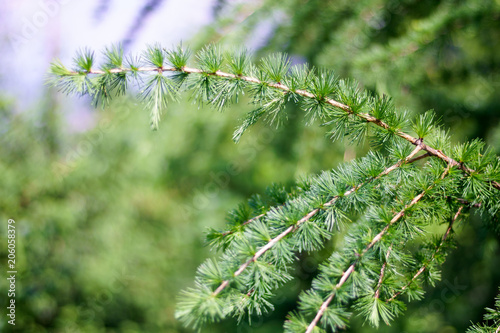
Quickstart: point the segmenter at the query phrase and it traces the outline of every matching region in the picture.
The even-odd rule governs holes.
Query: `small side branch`
[[[310,219],[320,211],[320,208],[316,208],[303,217],[293,225],[292,225],[276,237],[271,240],[257,252],[247,261],[241,265],[233,275],[233,277],[239,276],[251,263],[256,261],[256,260],[270,249],[283,238],[297,229],[302,224]],[[387,168],[382,172],[370,181],[372,181],[386,175],[408,161],[416,155],[421,149],[418,145],[406,158]],[[224,280],[213,293],[213,297],[217,295],[229,285],[230,280]],[[356,185],[344,193],[344,196],[350,195],[357,190],[367,182]],[[331,200],[324,204],[322,208],[328,207],[334,204],[336,200],[338,200],[339,196],[334,196]]]
[[[483,205],[480,203],[472,203],[464,199],[460,198],[453,198],[456,200],[461,204],[465,206],[477,208],[479,208]]]
[[[408,284],[402,287],[401,290],[396,293],[389,299],[386,302],[392,301],[404,292],[427,268],[435,259],[436,256],[440,250],[450,233],[455,222],[458,218],[462,211],[465,206],[460,206],[456,213],[450,222],[448,227],[441,240],[441,241],[436,248],[429,261],[421,267],[408,283]]]
[[[386,268],[388,260],[389,257],[392,250],[392,245],[391,245],[388,250],[385,257],[385,260],[382,266],[377,285],[375,295],[374,297],[378,299],[380,296],[380,290],[385,273]]]
[[[266,214],[267,213],[263,213],[259,215],[252,218],[251,218],[240,225],[242,226],[246,225],[254,221],[259,219],[260,218],[265,216]],[[221,236],[224,237],[226,236],[234,233],[234,231],[227,231],[223,233],[222,232]]]
[[[432,156],[431,154],[427,153],[424,154],[416,157],[415,157],[408,161],[408,163],[412,163],[425,158]]]
[[[326,310],[333,299],[335,295],[335,291],[323,302],[320,308],[315,317],[308,327],[305,333],[311,333],[323,315]],[[353,263],[343,274],[340,281],[339,282],[335,287],[336,290],[340,288],[345,282],[350,275],[351,275],[355,268],[355,264]]]

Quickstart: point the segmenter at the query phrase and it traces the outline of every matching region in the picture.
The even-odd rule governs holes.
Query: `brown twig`
[[[433,155],[430,155],[432,154],[426,153],[425,154],[415,157],[412,159],[408,161],[408,163],[412,163],[419,160]]]
[[[460,198],[451,198],[456,200],[463,205],[470,207],[479,208],[483,205],[480,203],[476,203],[472,204],[472,203],[464,199]]]
[[[391,245],[388,250],[385,257],[385,260],[382,266],[381,271],[379,275],[379,278],[375,293],[375,298],[379,298],[380,294],[380,289],[382,284],[383,278],[385,274],[385,270],[387,265],[388,259],[392,250],[392,245]]]

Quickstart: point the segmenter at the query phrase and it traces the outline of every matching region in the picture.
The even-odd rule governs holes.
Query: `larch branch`
[[[396,293],[389,299],[385,302],[389,302],[393,300],[403,293],[427,268],[435,259],[436,256],[449,235],[452,229],[453,225],[463,210],[464,206],[460,206],[456,213],[450,222],[448,227],[441,240],[441,241],[436,248],[429,261],[421,267],[408,283],[404,286]]]
[[[200,69],[185,66],[181,68],[169,67],[138,67],[133,70],[130,68],[117,68],[106,70],[92,70],[84,72],[69,71],[69,75],[94,74],[98,75],[110,73],[139,72],[149,72],[153,71],[158,72],[181,72],[189,74],[202,74],[229,79],[237,79],[256,84],[263,84],[273,88],[287,92],[291,92],[304,97],[315,99],[317,98],[314,94],[308,91],[299,89],[293,90],[289,87],[281,83],[268,82],[260,80],[254,77],[233,74],[221,71],[212,72],[207,72]],[[453,159],[445,154],[441,151],[429,146],[421,141],[420,137],[419,139],[399,130],[394,133],[417,147],[418,145],[429,154],[437,157],[450,164],[457,167],[469,175],[476,171],[469,168],[463,164]],[[330,98],[324,98],[325,102],[348,113],[387,130],[391,127],[383,121],[369,114],[363,113],[356,113],[347,105]],[[500,183],[496,181],[489,181],[496,189],[500,190]]]
[[[323,208],[333,205],[340,196],[336,196],[324,204],[321,208],[317,208],[311,211],[294,224],[290,226],[280,234],[271,240],[251,257],[251,258],[241,265],[233,275],[235,277],[239,276],[251,263],[256,261],[261,256],[274,246],[278,242],[286,236],[294,231],[303,223],[307,221],[319,212]],[[362,185],[386,175],[410,160],[422,149],[418,145],[406,158],[387,168],[374,178],[366,182],[356,185],[344,193],[344,196],[349,195],[358,190]],[[212,294],[214,296],[218,295],[221,291],[229,285],[230,280],[224,280]]]
[[[434,185],[433,183],[424,191],[412,199],[412,201],[404,207],[401,211],[394,215],[390,222],[381,230],[363,250],[359,255],[357,260],[366,254],[376,243],[382,239],[383,235],[385,235],[390,227],[400,219],[409,208],[413,206],[420,201],[427,191],[431,189]],[[324,301],[315,317],[308,327],[305,333],[311,333],[319,321],[321,317],[330,303],[334,299],[335,292],[334,292]],[[341,279],[334,289],[340,288],[344,284],[347,279],[353,272],[357,261],[356,261],[349,266],[348,270],[343,273]],[[444,178],[449,171],[450,165],[448,166],[441,176],[440,179]]]

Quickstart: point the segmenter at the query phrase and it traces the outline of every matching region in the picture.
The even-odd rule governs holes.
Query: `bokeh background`
[[[156,133],[149,129],[149,113],[132,95],[120,99],[105,109],[92,109],[87,99],[64,96],[43,84],[50,63],[55,57],[69,65],[77,50],[87,46],[99,53],[106,45],[122,43],[126,51],[134,54],[157,42],[168,48],[182,42],[195,50],[212,41],[228,48],[246,46],[258,57],[274,52],[287,52],[296,64],[304,62],[337,71],[340,76],[354,78],[373,93],[392,95],[397,105],[415,114],[434,108],[456,143],[479,137],[500,154],[500,0],[435,1],[393,0],[348,1],[340,0],[205,0],[138,0],[134,1],[0,0],[0,222],[1,277],[6,274],[7,251],[6,222],[10,217],[17,221],[17,258],[16,327],[6,324],[6,278],[0,279],[0,332],[193,332],[180,326],[174,319],[177,292],[192,285],[196,267],[208,256],[218,255],[203,245],[206,227],[223,228],[226,212],[254,193],[263,193],[272,182],[291,186],[297,179],[365,154],[369,144],[357,147],[329,140],[319,125],[305,126],[302,113],[290,104],[288,121],[279,129],[258,123],[237,145],[231,141],[232,132],[251,105],[245,100],[221,114],[193,103],[186,94],[179,103],[171,103]],[[481,321],[484,306],[492,306],[500,281],[500,237],[489,229],[481,216],[474,215],[456,228],[457,249],[444,265],[442,283],[428,287],[425,300],[410,303],[406,314],[378,332],[464,332],[471,322]],[[205,328],[204,332],[280,332],[285,315],[294,308],[299,291],[309,286],[319,264],[335,247],[335,239],[322,252],[303,255],[294,272],[296,279],[277,293],[274,312],[238,326],[231,320]],[[347,332],[374,332],[356,316]]]

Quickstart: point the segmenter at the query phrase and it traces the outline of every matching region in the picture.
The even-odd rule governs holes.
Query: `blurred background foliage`
[[[206,227],[223,228],[225,212],[275,182],[290,186],[295,180],[366,153],[369,145],[354,147],[327,139],[324,127],[303,125],[303,115],[290,104],[288,121],[278,129],[259,123],[236,144],[231,141],[232,132],[251,105],[245,100],[221,114],[191,102],[188,95],[170,106],[157,132],[150,131],[148,114],[134,98],[126,97],[93,114],[93,126],[82,133],[70,130],[65,115],[71,107],[70,100],[49,89],[37,107],[14,113],[15,100],[0,97],[0,220],[15,219],[17,228],[17,319],[15,328],[0,321],[0,331],[35,332],[192,332],[179,326],[173,316],[177,292],[192,284],[196,268],[207,256],[216,255],[203,245]],[[371,91],[392,96],[397,105],[415,114],[434,108],[456,142],[480,137],[500,154],[500,70],[500,2],[483,0],[447,1],[378,0],[366,1],[321,0],[245,1],[235,2],[219,0],[214,6],[214,21],[187,43],[194,49],[213,41],[229,48],[244,45],[254,51],[257,58],[272,52],[287,52],[295,63],[307,62],[315,66],[333,69],[342,77],[354,78]],[[472,214],[470,220],[456,228],[457,249],[444,265],[442,282],[429,289],[424,300],[410,303],[406,314],[379,332],[464,332],[471,322],[480,322],[485,305],[492,307],[500,280],[499,235],[490,231],[485,217]],[[334,239],[323,252],[304,255],[293,273],[297,278],[276,295],[276,311],[261,318],[252,318],[252,325],[230,321],[208,327],[204,332],[279,332],[287,312],[294,308],[298,292],[309,285],[318,265],[337,244]],[[131,30],[139,28],[161,1],[145,1],[142,17],[131,23]],[[6,262],[6,228],[0,228],[2,268]],[[355,319],[348,332],[370,332],[374,330]],[[0,280],[2,307],[6,306],[6,279]],[[133,44],[133,32],[123,41]],[[100,6],[111,6],[103,0]]]

